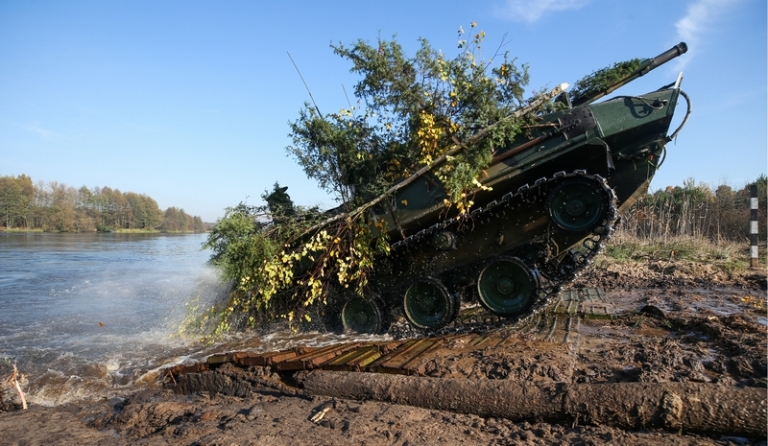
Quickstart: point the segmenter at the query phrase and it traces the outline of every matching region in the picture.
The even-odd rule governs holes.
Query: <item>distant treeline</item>
[[[209,229],[199,216],[189,216],[182,208],[170,207],[161,212],[155,200],[147,195],[121,191],[107,187],[89,189],[84,186],[78,189],[55,182],[33,184],[32,179],[24,174],[17,177],[0,176],[0,227],[54,231],[80,232],[131,229],[202,232]],[[681,236],[704,237],[712,240],[747,241],[749,237],[750,197],[750,186],[756,184],[758,188],[759,238],[762,244],[766,240],[767,177],[763,175],[737,191],[727,185],[712,186],[689,179],[682,186],[668,187],[645,195],[622,217],[619,229],[625,234],[648,240],[657,240]]]
[[[701,237],[716,241],[723,240],[745,242],[749,240],[750,224],[750,186],[757,185],[758,192],[758,233],[761,244],[765,244],[767,215],[766,210],[768,193],[766,189],[767,179],[765,175],[761,175],[758,179],[741,189],[735,190],[727,185],[720,185],[714,188],[702,183],[697,184],[693,179],[686,180],[682,186],[668,187],[648,194],[640,199],[622,218],[620,230],[629,235],[648,240],[663,240],[676,237]]]
[[[84,186],[78,189],[56,182],[45,183],[41,181],[34,184],[30,177],[22,174],[16,177],[8,176],[0,176],[0,227],[50,231],[81,232],[127,230],[157,230],[169,232],[186,231],[203,232],[208,228],[199,216],[190,216],[182,209],[170,207],[163,211],[159,209],[156,201],[147,195],[121,191],[107,187],[97,187],[90,189]]]

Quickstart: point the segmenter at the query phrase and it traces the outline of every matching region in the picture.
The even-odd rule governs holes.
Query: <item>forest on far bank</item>
[[[95,187],[91,189],[83,186],[78,189],[55,181],[46,183],[41,180],[34,184],[30,176],[22,174],[16,177],[10,176],[0,176],[0,228],[13,229],[70,232],[107,232],[123,230],[137,230],[171,232],[203,232],[209,229],[199,216],[191,216],[182,209],[171,206],[162,212],[155,200],[145,194],[125,192],[107,187]]]
[[[11,229],[74,232],[140,230],[170,232],[203,232],[209,230],[211,225],[203,222],[200,217],[187,214],[182,208],[170,207],[162,211],[155,200],[146,195],[103,187],[88,188],[84,186],[78,189],[56,182],[33,182],[29,176],[23,174],[16,177],[0,175],[0,228]],[[766,239],[767,176],[762,176],[741,188],[734,189],[724,183],[715,187],[689,179],[681,186],[669,187],[646,194],[622,219],[620,230],[628,235],[650,240],[658,240],[678,236],[699,236],[714,240],[746,241],[749,233],[749,187],[754,184],[758,185],[759,209],[758,227],[761,241]]]

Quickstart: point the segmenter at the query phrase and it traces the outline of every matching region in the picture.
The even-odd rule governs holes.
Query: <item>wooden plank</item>
[[[367,366],[382,356],[382,353],[379,351],[371,351],[371,352],[360,357],[354,361],[356,368],[362,368]]]
[[[254,362],[263,361],[262,355],[252,352],[238,352],[233,355],[232,359],[233,363],[238,365],[248,367],[246,366],[258,365]]]
[[[377,362],[381,361],[381,363],[375,367],[375,371],[383,373],[407,373],[409,372],[402,367],[411,361],[434,344],[438,339],[421,339],[402,351],[396,351],[393,355],[389,355],[379,359]],[[372,365],[369,369],[373,367],[373,363]]]
[[[479,344],[485,341],[488,336],[487,334],[476,334],[473,338],[467,345],[470,346],[475,347]]]
[[[411,349],[419,340],[417,339],[412,339],[402,343],[399,347],[392,351],[386,354],[379,359],[371,363],[369,367],[374,368],[378,367],[386,361],[396,357],[401,354],[403,354]]]
[[[361,343],[351,343],[353,344],[333,345],[318,349],[303,355],[296,356],[295,358],[275,364],[276,370],[283,371],[308,370],[316,367],[329,360],[361,345]]]
[[[388,354],[394,351],[408,341],[401,340],[395,340],[397,341],[392,341],[385,343],[380,344],[376,344],[379,348],[380,352],[384,355]]]
[[[330,360],[320,366],[323,370],[342,371],[361,371],[367,365],[380,358],[382,354],[378,346],[368,346],[353,350]]]
[[[295,350],[285,350],[258,354],[246,352],[242,352],[234,357],[234,362],[243,366],[269,366],[295,357],[302,353],[306,353],[307,349],[299,349]]]
[[[484,336],[482,340],[474,344],[475,349],[481,349],[485,348],[494,347],[498,345],[504,341],[505,337],[498,333],[494,333],[489,335]]]
[[[223,364],[231,361],[231,354],[213,354],[207,358],[205,362],[210,365],[214,365],[215,366]]]
[[[177,376],[189,373],[196,373],[209,370],[208,365],[204,362],[196,362],[198,363],[176,365],[170,368],[166,369],[166,374],[169,374],[173,376]]]
[[[421,376],[425,375],[426,370],[425,369],[426,365],[423,360],[429,353],[444,346],[446,342],[450,340],[446,338],[439,338],[434,340],[433,344],[429,346],[418,354],[414,356],[399,368],[406,370],[408,375],[417,375]],[[417,366],[418,362],[422,363]],[[451,336],[454,338],[457,336]]]

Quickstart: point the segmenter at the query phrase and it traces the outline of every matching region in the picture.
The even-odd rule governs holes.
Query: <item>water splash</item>
[[[214,353],[238,350],[260,352],[302,345],[318,347],[334,343],[361,340],[383,340],[387,337],[339,335],[315,332],[294,333],[281,326],[266,336],[260,332],[234,333],[211,345],[201,343],[199,337],[182,336],[178,329],[188,315],[189,303],[205,308],[226,298],[227,289],[216,270],[207,264],[209,253],[199,250],[205,235],[128,237],[81,234],[50,234],[27,239],[0,236],[0,268],[5,271],[0,286],[0,377],[15,363],[28,380],[24,390],[32,404],[51,406],[85,399],[94,400],[124,396],[142,387],[157,385],[159,374],[166,367],[202,359]]]
[[[208,303],[220,298],[225,289],[217,272],[206,263],[209,255],[199,248],[206,235],[128,237],[124,235],[66,234],[0,235],[0,270],[5,271],[0,286],[0,375],[4,376],[14,363],[27,379],[26,391],[32,404],[54,405],[85,398],[106,398],[124,394],[132,389],[139,377],[174,356],[187,356],[200,348],[197,342],[177,336],[177,328],[185,314],[185,302],[195,297]]]

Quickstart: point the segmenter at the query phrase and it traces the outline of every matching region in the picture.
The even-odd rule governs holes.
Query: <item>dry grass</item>
[[[659,260],[683,260],[698,263],[713,264],[724,270],[733,272],[746,270],[750,268],[749,244],[725,240],[714,241],[703,237],[685,236],[666,237],[654,239],[650,238],[640,238],[623,231],[618,231],[604,249],[603,256],[607,259],[622,263],[641,262]],[[760,250],[759,265],[766,267],[766,249],[763,245]]]

